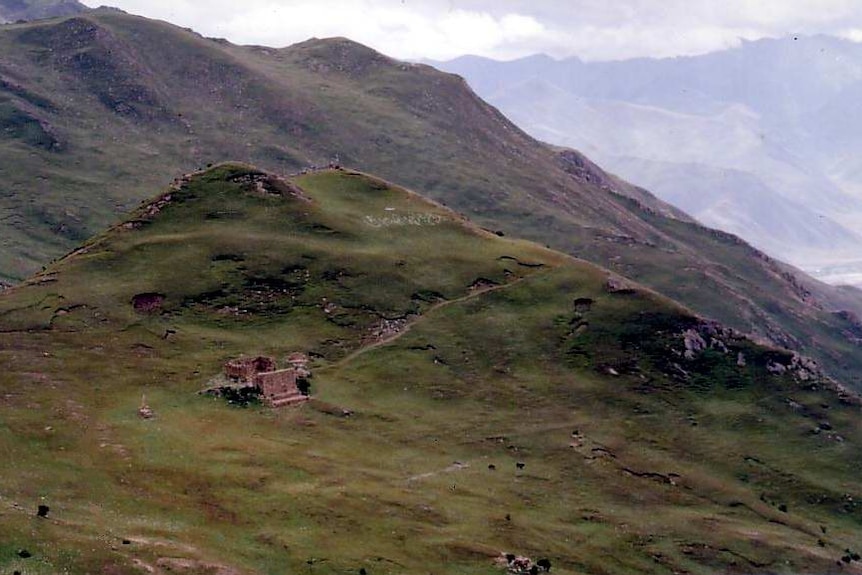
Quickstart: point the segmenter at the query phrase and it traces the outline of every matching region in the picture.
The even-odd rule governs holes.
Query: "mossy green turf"
[[[0,571],[30,573],[142,573],[166,557],[198,560],[197,572],[214,572],[213,564],[259,573],[500,573],[493,560],[501,551],[550,558],[557,573],[855,572],[859,563],[835,564],[857,541],[861,521],[858,409],[825,387],[767,374],[763,365],[778,352],[738,339],[731,355],[707,354],[685,366],[698,376],[688,382],[668,376],[665,363],[682,346],[681,331],[696,322],[687,311],[650,292],[608,293],[605,271],[540,246],[487,233],[447,210],[383,181],[354,172],[322,171],[281,183],[242,165],[225,165],[194,176],[152,217],[152,203],[142,206],[126,226],[117,226],[23,285],[0,296],[0,455]],[[314,401],[290,409],[239,408],[196,394],[230,357],[263,353],[283,359],[294,350],[312,354]],[[402,335],[374,347],[367,335],[383,319],[410,321]],[[136,313],[132,297],[142,293],[163,294],[161,310]],[[136,415],[143,394],[157,416],[149,421]],[[34,517],[38,503],[51,506],[48,519]],[[572,307],[576,297],[593,300],[588,310]],[[747,366],[736,366],[737,350],[746,354]]]

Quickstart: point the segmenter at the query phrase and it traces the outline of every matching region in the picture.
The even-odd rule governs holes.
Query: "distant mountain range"
[[[707,224],[737,234],[764,250],[832,281],[862,281],[862,115],[857,104],[862,96],[862,45],[824,36],[745,42],[738,48],[696,57],[587,63],[576,59],[557,61],[541,55],[505,63],[471,56],[433,65],[464,76],[477,92],[536,138],[582,150],[606,169],[647,188]]]
[[[0,0],[0,23],[7,23],[21,21],[28,21],[53,17],[73,15],[88,10],[86,6],[75,0]]]

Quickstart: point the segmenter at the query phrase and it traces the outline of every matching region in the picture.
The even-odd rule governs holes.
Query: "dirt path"
[[[451,465],[443,469],[436,471],[428,472],[408,477],[406,481],[410,482],[430,478],[443,473],[450,473],[466,469],[470,467],[469,463],[456,462]]]
[[[408,333],[416,324],[436,311],[450,306],[465,302],[492,292],[512,287],[527,279],[535,277],[544,272],[537,272],[506,283],[475,290],[459,298],[443,301],[433,305],[424,312],[408,323],[398,332],[354,351],[332,365],[319,369],[322,371],[343,366],[360,356],[374,349],[390,344]]]

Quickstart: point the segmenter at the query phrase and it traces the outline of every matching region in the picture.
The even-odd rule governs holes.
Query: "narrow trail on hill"
[[[455,299],[442,301],[433,305],[410,322],[406,324],[404,328],[393,334],[354,351],[335,363],[320,369],[320,371],[341,367],[347,364],[363,354],[380,347],[390,344],[410,332],[411,328],[437,310],[468,301],[486,294],[515,286],[527,279],[535,277],[543,272],[537,272],[516,279],[510,282],[474,290],[464,296]]]
[[[411,482],[429,478],[445,473],[450,473],[470,468],[470,462],[456,462],[451,465],[439,470],[419,474],[408,477],[405,481]]]

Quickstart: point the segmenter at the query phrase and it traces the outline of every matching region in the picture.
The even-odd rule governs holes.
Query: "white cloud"
[[[786,29],[798,26],[812,26],[836,23],[851,17],[859,11],[859,4],[854,0],[759,0],[755,1],[735,0],[731,4],[729,12],[734,23],[743,23],[759,25],[771,29],[782,28]]]
[[[608,59],[609,54],[614,59],[625,59],[645,56],[656,57],[668,57],[699,54],[736,46],[743,40],[751,40],[768,36],[762,30],[738,28],[725,28],[705,26],[690,28],[622,26],[618,27],[587,27],[581,28],[571,34],[563,48],[586,60],[599,60]]]
[[[862,29],[858,28],[853,28],[849,29],[841,30],[837,35],[840,37],[856,42],[862,42]]]
[[[110,0],[124,10],[190,27],[206,35],[224,37],[238,43],[284,46],[313,37],[345,36],[396,57],[408,59],[426,58],[445,59],[467,53],[507,59],[542,52],[561,57],[576,55],[586,59],[616,59],[640,56],[668,56],[703,53],[736,45],[740,40],[800,33],[806,34],[825,33],[857,40],[862,36],[862,7],[857,0],[628,0],[603,1],[589,0],[300,0],[210,0],[206,3],[190,0]],[[90,6],[106,0],[83,0]]]
[[[336,9],[322,10],[319,2],[293,2],[287,5],[272,2],[232,16],[220,29],[230,39],[243,43],[261,43],[271,45],[284,45],[304,40],[311,37],[345,36],[400,58],[449,58],[465,53],[496,55],[505,52],[507,44],[538,37],[545,33],[544,27],[532,17],[519,14],[508,14],[497,18],[488,13],[464,10],[453,10],[440,14],[427,14],[416,11],[362,3],[341,3]]]
[[[433,3],[334,0],[327,2],[316,0],[248,0],[242,3],[214,0],[204,5],[184,0],[165,1],[155,0],[115,0],[118,6],[130,12],[170,21],[182,26],[191,27],[205,35],[225,37],[237,43],[283,46],[315,37],[344,36],[372,46],[388,54],[402,58],[448,58],[467,53],[491,56],[508,55],[512,57],[519,55],[508,50],[508,45],[533,40],[538,44],[550,34],[540,22],[530,15],[517,13],[493,14],[487,11],[459,9]],[[100,0],[84,0],[94,7]]]

